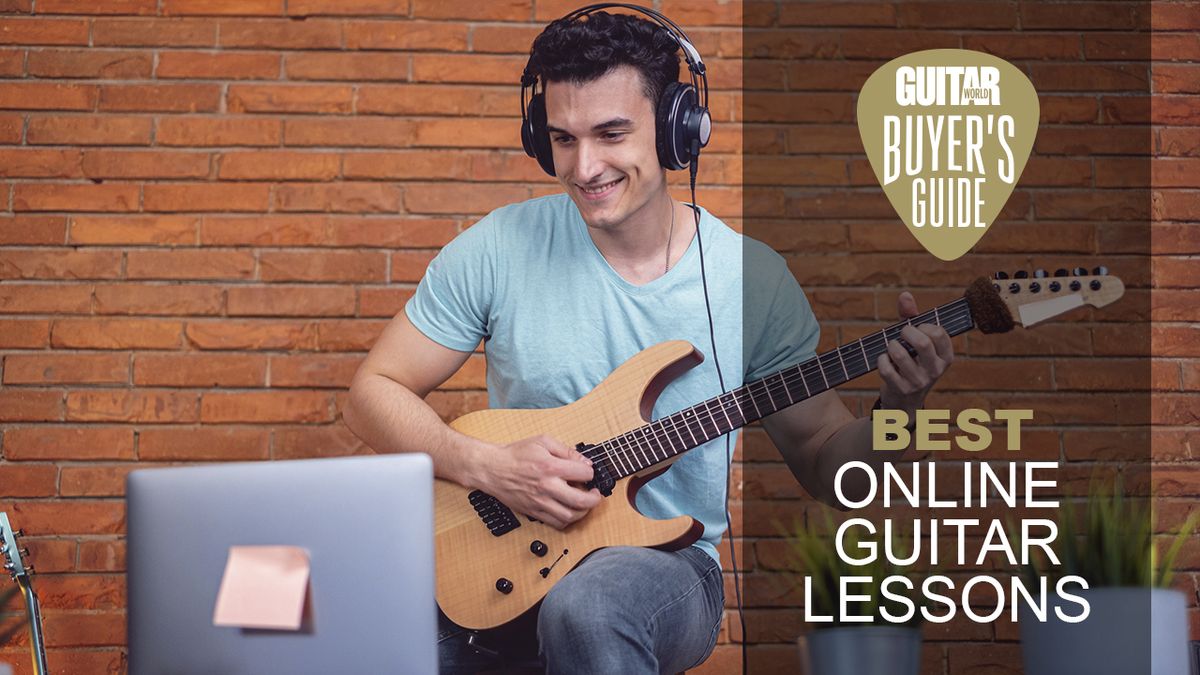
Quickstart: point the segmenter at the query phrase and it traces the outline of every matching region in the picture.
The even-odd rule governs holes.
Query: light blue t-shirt
[[[593,389],[614,369],[640,351],[666,340],[687,339],[706,359],[664,389],[653,411],[654,420],[721,394],[712,353],[696,237],[676,265],[663,276],[639,287],[624,280],[608,263],[596,247],[581,216],[567,195],[557,194],[499,208],[452,240],[432,262],[405,311],[413,325],[432,340],[452,350],[469,351],[485,340],[489,402],[491,408],[551,408],[572,403]],[[727,390],[813,356],[820,331],[806,299],[782,258],[766,246],[736,232],[700,208],[705,268],[717,350]],[[667,471],[637,492],[637,509],[651,518],[689,515],[704,523],[704,536],[696,543],[717,559],[716,547],[725,529],[726,442],[720,437],[686,453]]]

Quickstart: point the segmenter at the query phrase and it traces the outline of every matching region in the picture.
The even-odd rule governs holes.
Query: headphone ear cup
[[[691,162],[691,147],[694,140],[700,141],[700,147],[707,145],[710,128],[710,124],[707,110],[699,105],[695,88],[691,85],[679,82],[669,84],[661,97],[656,115],[656,142],[660,164],[668,170],[676,170],[686,168]]]
[[[556,177],[551,144],[549,136],[546,130],[546,115],[544,99],[544,94],[540,93],[532,95],[527,107],[526,116],[521,129],[522,144],[527,155],[536,159],[543,170],[552,177]]]

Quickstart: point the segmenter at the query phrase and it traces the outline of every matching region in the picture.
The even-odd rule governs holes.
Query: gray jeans
[[[700,664],[712,651],[722,622],[724,598],[722,575],[718,564],[704,551],[693,546],[673,553],[638,547],[613,547],[594,552],[550,591],[538,609],[501,628],[475,634],[450,622],[439,611],[439,650],[440,672],[457,674],[505,670],[519,664],[541,664],[548,673],[588,674],[593,673],[677,673]]]

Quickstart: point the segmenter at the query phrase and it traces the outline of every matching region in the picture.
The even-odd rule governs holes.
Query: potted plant
[[[1147,498],[1126,496],[1119,477],[1110,487],[1093,480],[1081,518],[1074,504],[1066,500],[1055,550],[1061,566],[1044,572],[1053,575],[1076,575],[1087,581],[1089,590],[1073,592],[1087,600],[1090,610],[1084,621],[1069,623],[1056,614],[1057,598],[1051,595],[1045,623],[1038,620],[1027,606],[1019,620],[1026,675],[1091,675],[1145,673],[1156,675],[1179,675],[1189,672],[1187,600],[1183,592],[1170,588],[1175,560],[1200,517],[1200,512],[1192,512],[1159,559],[1154,532],[1154,514]],[[1032,564],[1025,571],[1035,577],[1043,573]]]
[[[838,555],[834,537],[836,528],[826,512],[824,530],[806,526],[798,520],[786,533],[790,567],[800,572],[794,579],[796,585],[803,586],[805,577],[811,579],[808,615],[833,617],[833,622],[813,624],[812,631],[798,640],[802,670],[809,675],[919,675],[922,640],[920,603],[915,593],[893,588],[892,593],[906,596],[916,609],[911,619],[903,624],[892,623],[885,616],[885,611],[892,617],[903,616],[908,608],[901,603],[887,598],[882,594],[881,581],[891,576],[905,574],[906,570],[890,562],[882,552],[866,565],[852,565]],[[870,617],[870,622],[845,622],[841,621],[842,603],[840,580],[844,577],[869,577],[871,581],[854,585],[852,593],[855,599],[846,603],[846,615]],[[842,539],[845,551],[858,551],[860,543],[873,542],[880,547],[882,537],[862,537],[861,528],[849,528]]]

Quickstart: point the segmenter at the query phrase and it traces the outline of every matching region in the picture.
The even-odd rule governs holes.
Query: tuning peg
[[[1088,276],[1088,272],[1086,268],[1080,267],[1075,267],[1072,271],[1072,276]]]
[[[1069,276],[1069,271],[1064,268],[1060,268],[1055,271],[1054,276],[1057,277],[1064,277]]]
[[[32,574],[36,571],[33,565],[25,565],[25,570],[27,574]]]
[[[1108,269],[1104,266],[1098,266],[1093,269],[1093,274],[1097,276],[1104,276],[1108,274]]]
[[[1023,270],[1019,270],[1014,273],[1013,277],[1016,279],[1025,279],[1029,277],[1028,271]]]
[[[29,549],[27,548],[22,548],[21,547],[20,552],[23,557],[28,558],[29,556]]]
[[[1010,277],[1005,271],[999,271],[994,274],[994,279],[999,280],[1006,280]]]
[[[1034,271],[1034,277],[1039,279],[1044,278],[1048,275],[1044,269],[1039,268]]]

